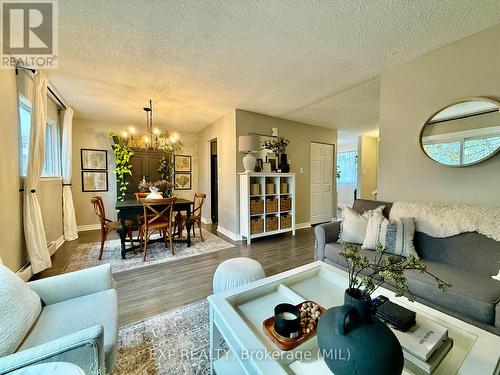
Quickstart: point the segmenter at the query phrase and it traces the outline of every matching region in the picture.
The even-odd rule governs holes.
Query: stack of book
[[[398,339],[403,349],[404,358],[409,362],[413,364],[427,374],[431,374],[436,368],[453,346],[453,339],[448,336],[448,330],[442,326],[421,316],[417,316],[415,326],[405,332],[391,328]]]

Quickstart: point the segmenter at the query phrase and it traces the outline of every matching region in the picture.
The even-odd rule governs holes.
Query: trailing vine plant
[[[117,178],[117,182],[119,185],[119,189],[118,200],[122,202],[125,198],[129,182],[125,181],[126,175],[132,175],[132,166],[130,163],[130,157],[135,154],[130,147],[124,142],[119,142],[121,141],[115,142],[112,146],[116,162],[116,167],[115,171]]]

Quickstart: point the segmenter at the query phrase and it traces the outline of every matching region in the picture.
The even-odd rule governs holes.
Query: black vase
[[[319,319],[317,336],[318,342],[324,361],[332,372],[337,375],[357,374],[362,375],[366,374],[395,375],[400,375],[403,369],[404,361],[401,345],[394,334],[387,326],[372,315],[371,299],[360,294],[358,290],[345,290],[344,305],[327,310]]]
[[[280,155],[280,160],[279,169],[284,173],[288,173],[290,170],[290,166],[287,161],[287,154],[284,153]]]

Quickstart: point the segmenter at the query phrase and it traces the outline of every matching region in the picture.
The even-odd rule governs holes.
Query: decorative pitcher
[[[377,374],[384,375],[400,375],[403,369],[404,361],[401,345],[394,334],[387,325],[383,323],[373,316],[370,297],[365,297],[356,289],[347,289],[344,296],[344,305],[327,310],[319,319],[317,337],[323,358],[330,370],[336,375],[368,374],[373,375]]]
[[[146,198],[149,199],[161,199],[163,198],[162,194],[159,193],[159,189],[155,187],[151,187],[149,188],[150,192],[147,196]]]

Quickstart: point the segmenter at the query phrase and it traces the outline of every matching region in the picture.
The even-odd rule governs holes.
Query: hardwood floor
[[[212,293],[212,280],[215,269],[224,260],[236,257],[249,257],[258,261],[262,264],[267,276],[282,272],[313,261],[314,251],[314,237],[313,228],[298,230],[295,237],[288,234],[284,234],[255,240],[251,245],[247,246],[246,242],[240,241],[235,242],[216,232],[216,227],[212,225],[204,225],[205,229],[211,231],[227,241],[232,243],[237,247],[170,262],[117,273],[113,275],[117,285],[119,320],[120,325],[143,319],[207,297]],[[39,274],[37,278],[50,276],[61,273],[73,250],[80,244],[99,241],[99,231],[80,232],[80,238],[76,241],[65,243],[56,253],[53,258],[53,267]],[[109,238],[118,238],[114,232]]]

